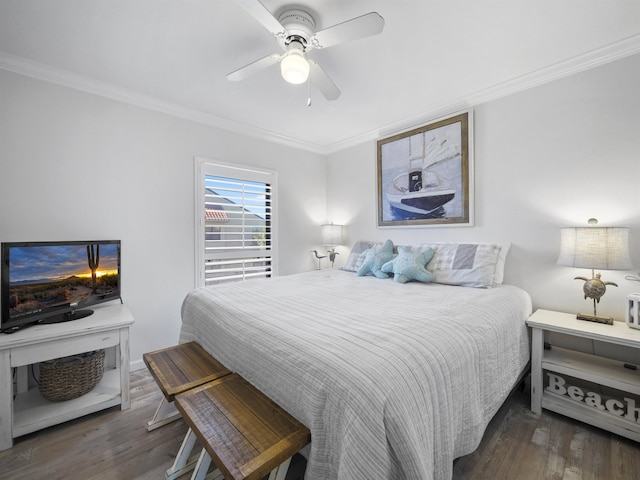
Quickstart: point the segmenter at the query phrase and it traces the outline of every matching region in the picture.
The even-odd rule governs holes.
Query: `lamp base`
[[[332,250],[327,250],[327,252],[329,255],[329,260],[331,263],[332,268],[333,268],[335,260],[336,255],[340,254],[334,250],[336,249],[334,248],[330,249]]]
[[[602,317],[591,315],[580,313],[576,316],[577,319],[587,321],[605,324],[609,325],[613,325],[613,318],[611,317]]]

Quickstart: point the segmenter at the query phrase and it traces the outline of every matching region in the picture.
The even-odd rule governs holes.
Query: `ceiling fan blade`
[[[334,83],[319,65],[313,61],[309,61],[310,65],[310,80],[321,92],[327,100],[335,100],[340,96],[341,92]]]
[[[280,61],[282,56],[278,54],[272,54],[255,61],[228,74],[227,79],[231,81],[241,81],[268,67],[277,63]]]
[[[384,19],[377,12],[372,12],[338,24],[315,33],[313,39],[313,43],[316,48],[326,48],[338,44],[381,33],[384,27]]]
[[[259,0],[235,0],[241,7],[255,18],[270,32],[274,35],[285,32],[285,28],[280,23]]]

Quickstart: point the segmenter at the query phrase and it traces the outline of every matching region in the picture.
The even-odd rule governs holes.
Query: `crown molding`
[[[477,106],[481,104],[532,88],[639,53],[640,53],[640,33],[619,41],[515,78],[469,94],[449,103],[439,105],[417,116],[364,133],[327,146],[327,153],[333,153],[370,141],[397,133],[423,123]]]
[[[640,34],[638,34],[538,70],[466,95],[446,104],[438,105],[414,117],[351,137],[329,145],[318,145],[226,119],[194,109],[188,108],[67,71],[0,51],[0,69],[116,100],[228,131],[306,151],[326,155],[337,152],[428,121],[434,118],[469,108],[528,89],[632,55],[640,53]]]
[[[185,107],[137,92],[84,76],[73,73],[63,69],[40,63],[0,51],[0,69],[85,92],[101,96],[210,126],[259,139],[321,154],[327,154],[324,147],[230,120],[226,119],[194,109]]]

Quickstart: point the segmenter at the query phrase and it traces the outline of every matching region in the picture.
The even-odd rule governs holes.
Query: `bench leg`
[[[152,419],[147,422],[147,430],[150,431],[172,422],[180,418],[181,414],[177,410],[173,404],[173,402],[168,402],[165,397],[163,397]]]
[[[216,468],[212,472],[207,475],[208,470],[212,461],[210,456],[207,451],[203,448],[198,459],[198,461],[190,480],[226,480],[220,471],[220,470]]]
[[[273,469],[270,473],[268,480],[285,480],[286,475],[291,461],[291,457],[277,467]]]
[[[174,480],[192,470],[196,461],[195,458],[190,458],[190,456],[196,441],[196,436],[190,428],[187,432],[172,466],[165,472],[165,478],[168,480]]]

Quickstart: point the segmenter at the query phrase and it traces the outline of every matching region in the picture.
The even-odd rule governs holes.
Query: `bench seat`
[[[152,420],[147,423],[147,429],[150,431],[175,420],[180,417],[179,413],[169,405],[174,399],[175,395],[230,374],[231,372],[207,352],[196,342],[189,342],[167,348],[143,354],[143,360],[158,385],[164,396]]]
[[[259,480],[269,473],[271,479],[284,480],[292,456],[310,442],[310,430],[303,425],[238,374],[234,373],[174,396],[175,404],[190,428],[184,441],[181,450],[189,450],[195,443],[195,435],[203,449],[191,479],[204,479],[212,459],[226,480]],[[170,472],[179,470],[181,465],[174,465]],[[182,452],[182,457],[186,458],[190,452]]]

